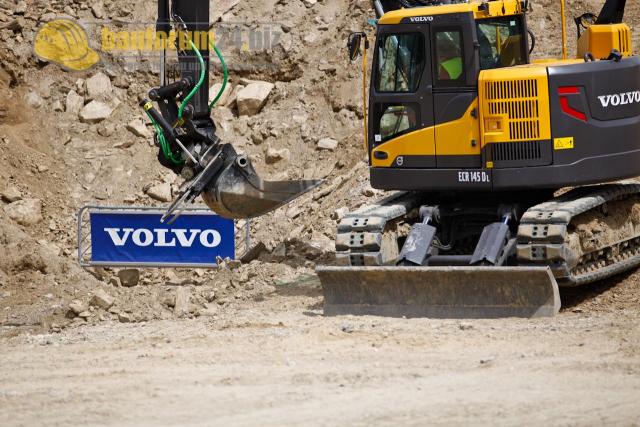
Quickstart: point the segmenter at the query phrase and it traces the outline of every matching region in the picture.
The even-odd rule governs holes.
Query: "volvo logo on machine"
[[[411,22],[419,23],[420,22],[431,22],[434,20],[433,16],[421,16],[419,17],[411,17],[409,18]]]
[[[640,103],[640,89],[639,91],[625,92],[617,94],[613,94],[598,96],[598,98],[601,103],[603,108],[608,108],[611,106],[616,106],[632,104],[636,103]]]

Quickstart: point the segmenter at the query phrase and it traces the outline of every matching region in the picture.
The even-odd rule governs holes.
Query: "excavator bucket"
[[[226,165],[222,171],[205,189],[202,196],[206,204],[216,213],[226,218],[241,219],[258,217],[276,209],[286,204],[321,184],[322,180],[272,181],[266,181],[261,179],[246,156],[240,155],[232,162]]]
[[[558,313],[561,305],[557,283],[549,267],[318,267],[317,272],[324,292],[324,312],[326,316],[343,315],[371,315],[393,317],[464,318],[551,317]]]

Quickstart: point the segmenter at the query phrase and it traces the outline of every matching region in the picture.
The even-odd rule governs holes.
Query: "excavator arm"
[[[211,117],[211,110],[215,105],[209,103],[209,81],[210,51],[214,48],[213,41],[209,39],[209,0],[158,0],[157,36],[162,33],[168,35],[172,29],[178,34],[175,40],[178,56],[180,79],[169,83],[166,67],[167,50],[165,45],[160,60],[160,86],[150,90],[147,99],[142,100],[140,104],[152,122],[156,131],[155,140],[159,150],[158,159],[160,163],[185,179],[180,193],[168,210],[163,219],[175,220],[185,206],[201,195],[208,206],[219,215],[229,218],[250,218],[263,215],[284,205],[320,184],[318,180],[282,181],[264,181],[257,174],[248,157],[237,153],[231,144],[223,143],[216,134],[216,127]]]

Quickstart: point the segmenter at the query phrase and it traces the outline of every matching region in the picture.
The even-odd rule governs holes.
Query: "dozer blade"
[[[258,176],[249,159],[242,155],[236,157],[235,161],[227,164],[218,177],[210,183],[202,194],[205,203],[215,212],[223,217],[235,219],[242,219],[258,217],[276,209],[288,203],[321,184],[322,180],[274,181],[265,181]]]
[[[462,318],[551,317],[558,313],[560,306],[558,285],[549,268],[545,267],[319,267],[317,271],[324,292],[324,313],[329,316],[340,315],[370,315],[394,317]]]

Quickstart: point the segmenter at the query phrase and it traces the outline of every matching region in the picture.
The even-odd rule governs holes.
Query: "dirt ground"
[[[218,26],[268,27],[282,36],[271,51],[244,52],[240,49],[224,48],[234,90],[255,79],[276,84],[263,109],[254,116],[241,116],[231,101],[213,110],[219,136],[250,155],[262,176],[274,179],[324,178],[324,185],[286,207],[251,223],[251,239],[261,249],[249,264],[226,263],[213,270],[142,270],[135,286],[125,286],[117,269],[82,270],[76,261],[76,213],[84,204],[164,206],[167,202],[151,195],[153,187],[166,186],[174,197],[180,181],[156,162],[148,133],[131,130],[132,120],[145,120],[136,103],[157,81],[157,75],[147,69],[153,61],[142,57],[134,70],[117,61],[83,73],[71,73],[34,57],[31,45],[37,28],[47,20],[63,17],[85,22],[154,23],[155,1],[102,0],[94,2],[27,0],[0,0],[0,259],[0,426],[67,425],[498,425],[640,425],[640,277],[637,271],[599,284],[562,293],[563,309],[557,318],[538,320],[459,321],[340,317],[323,318],[321,293],[313,268],[332,261],[335,228],[340,214],[372,202],[383,195],[370,187],[363,151],[359,64],[349,62],[343,49],[348,31],[374,31],[365,21],[374,15],[370,0],[269,0],[258,2],[231,0],[212,1]],[[534,0],[528,22],[538,39],[535,58],[560,55],[558,1]],[[68,101],[76,97],[82,106],[96,99],[114,110],[100,123],[82,123]],[[601,0],[568,0],[569,50],[576,46],[572,16],[599,11]],[[8,216],[14,198],[39,207],[40,218],[25,222]],[[100,72],[108,77],[107,90],[93,99],[86,83]],[[640,28],[640,4],[628,1],[626,19],[633,30]],[[91,302],[99,291],[114,301],[108,309]],[[318,149],[317,142],[326,137],[338,142],[336,151]],[[214,61],[211,83],[220,81],[220,66]],[[634,31],[634,44],[640,46],[640,31]]]
[[[564,293],[565,309],[558,318],[539,320],[466,321],[361,317],[324,318],[318,308],[321,300],[317,284],[283,285],[260,302],[235,304],[209,319],[124,324],[111,322],[68,329],[58,334],[24,335],[3,339],[0,357],[0,424],[8,426],[59,425],[212,425],[243,426],[350,425],[549,425],[572,426],[609,425],[640,426],[640,326],[637,309],[640,274],[627,276],[624,288],[615,280],[591,289],[586,302],[576,295]]]

